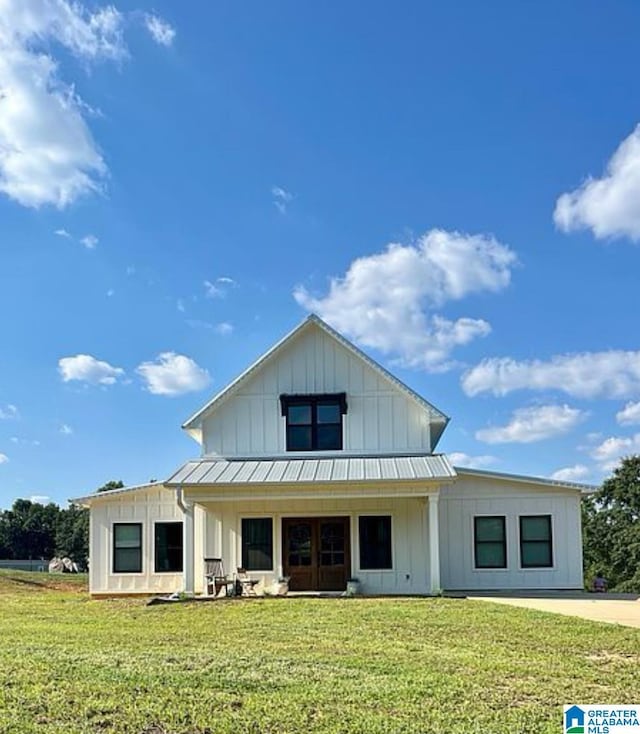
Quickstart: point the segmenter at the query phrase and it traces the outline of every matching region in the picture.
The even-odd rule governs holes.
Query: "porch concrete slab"
[[[631,627],[640,628],[640,596],[627,594],[607,594],[597,595],[575,593],[571,594],[543,595],[529,595],[505,596],[501,594],[491,595],[469,595],[467,598],[571,616],[580,617],[588,620],[622,625]]]

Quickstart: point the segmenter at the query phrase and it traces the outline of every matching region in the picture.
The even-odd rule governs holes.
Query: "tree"
[[[585,574],[588,581],[599,571],[607,578],[611,591],[640,592],[640,456],[632,456],[624,459],[599,490],[583,502],[583,527]]]
[[[59,507],[53,503],[43,505],[19,498],[14,503],[11,509],[3,512],[0,521],[0,536],[7,556],[14,559],[49,558],[53,555],[55,548],[55,534],[58,521]]]
[[[68,557],[75,561],[82,568],[86,567],[89,547],[89,510],[72,504],[65,510],[60,510],[59,519],[55,536],[55,554],[60,557]]]
[[[112,480],[107,482],[96,490],[96,492],[103,492],[122,488],[126,485],[120,480]]]

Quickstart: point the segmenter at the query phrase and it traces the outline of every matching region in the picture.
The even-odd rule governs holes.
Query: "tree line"
[[[41,559],[48,561],[55,556],[72,558],[82,569],[87,565],[89,550],[89,513],[87,509],[72,505],[64,510],[54,503],[42,504],[24,499],[17,499],[11,509],[0,512],[0,559],[11,560]],[[109,481],[96,491],[106,491],[123,487],[122,481]]]

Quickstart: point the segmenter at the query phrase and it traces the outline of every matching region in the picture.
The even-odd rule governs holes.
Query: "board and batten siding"
[[[270,571],[251,571],[251,577],[262,579],[268,584],[282,574],[282,519],[286,517],[315,517],[350,516],[351,538],[351,575],[360,579],[364,594],[428,594],[430,588],[428,556],[425,551],[428,547],[428,532],[426,519],[427,503],[422,499],[404,498],[303,500],[284,500],[206,503],[206,535],[205,556],[224,557],[226,573],[235,572],[241,565],[241,518],[268,517],[273,518],[273,537],[274,569]],[[359,563],[358,519],[359,515],[390,515],[392,526],[392,570],[360,570]]]
[[[363,454],[415,452],[430,452],[430,430],[428,414],[416,402],[396,388],[360,359],[319,329],[313,329],[301,335],[273,360],[257,370],[246,382],[203,423],[203,454],[210,455],[255,457],[285,454],[285,420],[281,415],[279,396],[283,394],[315,394],[347,392],[348,413],[343,417],[344,435],[343,451]]]
[[[444,590],[548,589],[583,589],[580,491],[488,478],[472,477],[468,475],[459,477],[453,485],[441,489],[439,507],[441,585]],[[524,515],[550,515],[552,524],[553,568],[522,569],[520,563],[519,517]],[[476,569],[474,559],[474,517],[482,515],[506,516],[507,569]]]
[[[175,490],[170,490],[158,485],[97,499],[92,502],[90,517],[90,550],[89,585],[91,594],[128,593],[171,593],[183,589],[183,573],[155,573],[154,523],[159,522],[172,522],[183,521],[183,514],[177,503]],[[113,523],[142,523],[142,573],[113,573]],[[204,528],[204,510],[196,505],[194,520],[195,543],[201,547]],[[196,578],[202,588],[203,562],[196,558]]]

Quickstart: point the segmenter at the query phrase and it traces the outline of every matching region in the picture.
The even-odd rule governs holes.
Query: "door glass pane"
[[[323,522],[320,526],[320,565],[326,566],[344,565],[345,535],[345,526],[343,522]]]
[[[297,425],[304,424],[308,425],[312,423],[312,419],[311,406],[307,404],[302,404],[298,405],[290,405],[288,408],[288,425]]]
[[[330,423],[341,423],[341,415],[340,406],[336,403],[329,403],[325,404],[319,403],[317,406],[317,424]]]
[[[299,524],[289,525],[288,534],[288,565],[293,566],[311,566],[311,525],[308,523],[297,523]]]

